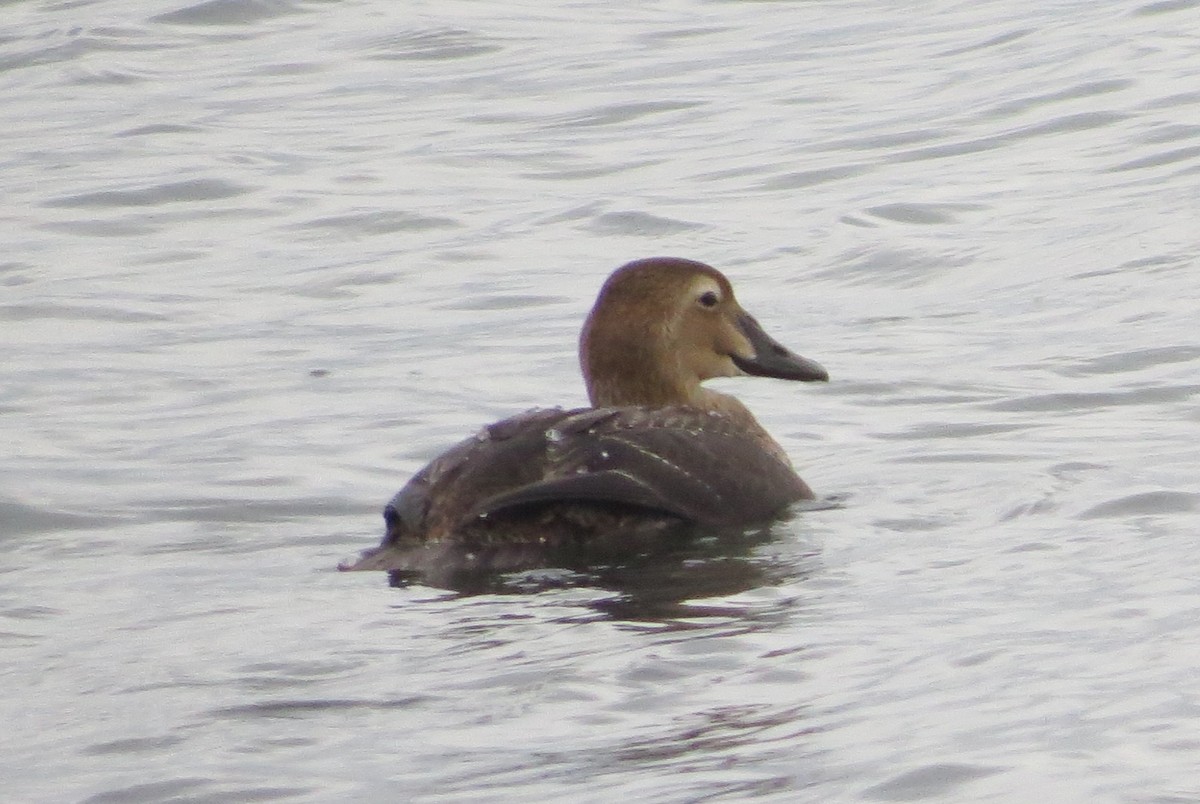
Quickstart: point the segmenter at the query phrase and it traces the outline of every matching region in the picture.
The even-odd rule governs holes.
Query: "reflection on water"
[[[534,594],[551,589],[582,588],[609,593],[588,604],[616,620],[663,621],[679,618],[737,617],[746,612],[736,603],[719,601],[752,589],[779,586],[799,580],[814,570],[818,557],[817,550],[802,551],[795,528],[783,524],[772,527],[737,533],[694,535],[650,553],[632,556],[618,563],[596,564],[583,557],[560,553],[544,556],[544,566],[515,572],[459,572],[438,575],[436,585],[463,595],[496,594]],[[389,585],[397,589],[429,581],[428,573],[388,572]]]

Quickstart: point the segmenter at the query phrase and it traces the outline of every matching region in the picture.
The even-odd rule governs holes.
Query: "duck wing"
[[[503,452],[541,464],[539,476],[531,479],[525,471],[514,471],[513,483],[477,500],[463,521],[532,506],[563,502],[609,503],[663,512],[706,526],[741,526],[769,520],[792,502],[812,494],[790,466],[770,449],[762,434],[727,416],[689,408],[599,408],[557,412],[559,416],[516,417],[488,428],[494,442],[504,441]]]

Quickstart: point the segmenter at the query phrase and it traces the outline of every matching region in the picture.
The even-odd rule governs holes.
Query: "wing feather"
[[[559,416],[532,418],[525,427],[504,427],[504,437],[491,443],[489,466],[511,466],[506,482],[494,482],[467,507],[463,522],[525,507],[562,502],[610,503],[668,513],[707,526],[747,524],[768,519],[808,491],[789,465],[765,448],[761,436],[721,416],[684,408],[657,410],[637,409],[564,411]]]

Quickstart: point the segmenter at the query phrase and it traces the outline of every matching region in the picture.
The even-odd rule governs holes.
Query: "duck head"
[[[795,354],[769,336],[756,320],[738,304],[729,281],[719,271],[703,263],[677,258],[651,258],[633,261],[616,270],[606,281],[583,328],[579,359],[593,406],[651,406],[687,405],[709,409],[726,409],[728,398],[700,386],[710,378],[751,375],[803,381],[827,381],[829,375],[818,363]]]

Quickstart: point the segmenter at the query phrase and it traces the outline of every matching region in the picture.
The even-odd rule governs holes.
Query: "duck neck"
[[[705,408],[704,389],[696,388],[701,393],[694,393],[680,384],[662,381],[667,378],[657,378],[644,375],[632,375],[613,382],[602,375],[587,377],[589,397],[594,407],[627,407],[632,406],[658,408],[684,405]]]
[[[767,432],[743,403],[733,396],[700,387],[700,391],[706,398],[704,404],[699,406],[706,410],[720,413],[738,422],[748,431],[753,433],[758,437],[764,448],[784,464],[790,467],[791,462],[782,446]]]
[[[750,427],[762,431],[763,429],[749,410],[742,402],[735,397],[702,387],[698,387],[699,396],[702,398],[699,404],[692,405],[705,410],[721,413],[741,422]]]
[[[595,407],[617,407],[634,406],[656,408],[684,405],[703,407],[703,389],[695,382],[690,385],[683,380],[684,374],[674,354],[660,354],[647,347],[647,339],[638,338],[627,341],[621,349],[588,350],[586,340],[581,353],[581,366],[591,402]]]
[[[682,370],[675,373],[664,371],[662,367],[672,363],[656,357],[634,355],[627,351],[621,361],[608,366],[602,359],[581,360],[591,404],[595,407],[636,407],[663,408],[681,406],[717,413],[736,421],[747,430],[757,435],[764,447],[786,465],[791,464],[783,449],[767,432],[743,403],[735,397],[704,387],[697,382],[687,383],[680,378],[685,375]]]
[[[626,353],[624,360],[609,371],[602,361],[584,362],[584,373],[592,406],[598,407],[621,407],[632,406],[654,408],[682,406],[724,414],[756,430],[763,430],[746,406],[736,398],[704,387],[694,380],[687,381],[681,366],[675,371],[665,370],[673,365],[673,360],[649,355],[632,355]]]

